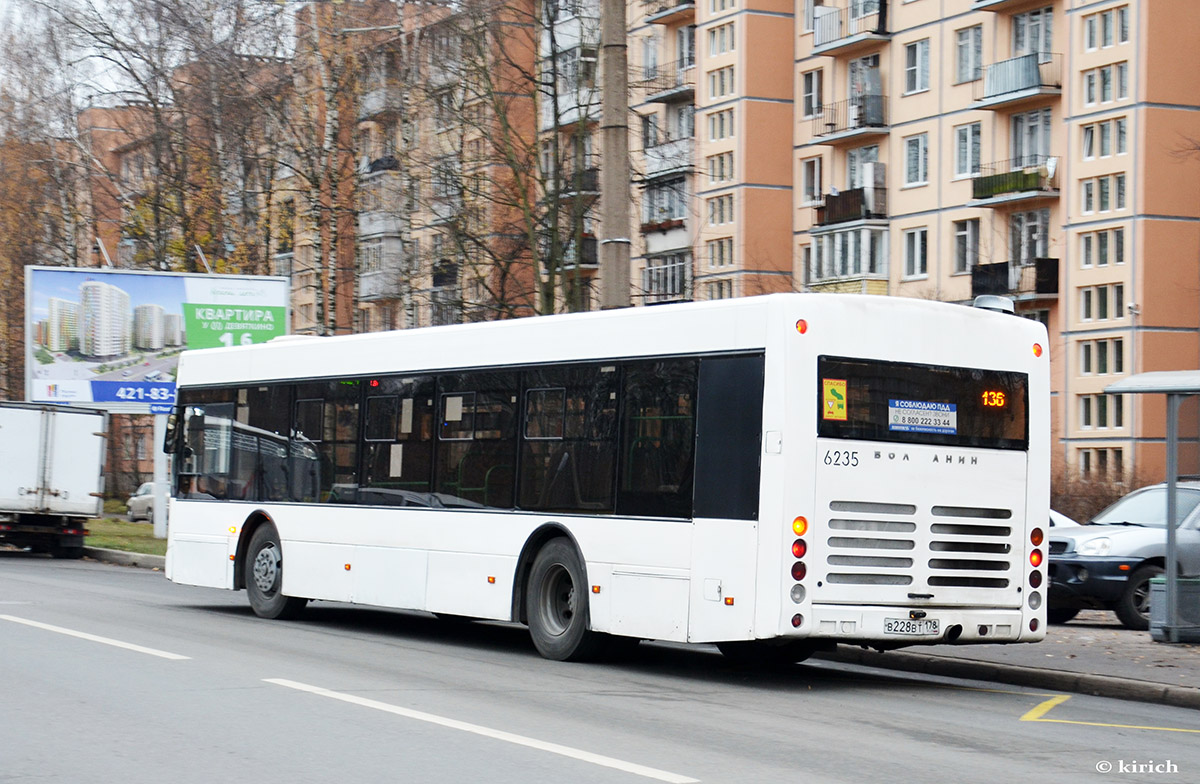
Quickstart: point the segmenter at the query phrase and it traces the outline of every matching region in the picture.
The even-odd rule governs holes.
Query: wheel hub
[[[255,557],[253,568],[253,575],[256,586],[264,594],[269,593],[274,589],[279,575],[279,555],[276,547],[272,544],[262,548]]]
[[[546,630],[553,635],[561,635],[568,629],[575,613],[575,587],[568,571],[560,565],[549,571],[544,579],[542,595],[543,599],[541,613]]]

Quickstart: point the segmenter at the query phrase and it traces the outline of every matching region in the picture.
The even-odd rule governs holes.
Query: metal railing
[[[1051,157],[1039,154],[1020,157],[987,164],[980,167],[980,175],[972,181],[972,197],[977,200],[993,198],[1005,194],[1035,191],[1050,192],[1054,190],[1054,178],[1049,171]]]
[[[841,101],[823,104],[812,118],[812,136],[823,136],[862,128],[887,128],[887,100],[885,95],[868,94]]]
[[[887,7],[887,0],[849,0],[849,5],[844,8],[832,8],[825,6],[817,6],[814,10],[814,37],[813,44],[815,48],[833,45],[842,40],[866,33],[886,35]]]
[[[883,218],[887,217],[886,195],[888,190],[883,186],[871,186],[852,189],[835,194],[827,194],[824,199],[824,204],[816,208],[817,212],[817,225],[828,225],[857,220]]]
[[[684,58],[671,63],[643,67],[639,70],[635,69],[632,75],[634,84],[642,90],[646,96],[665,94],[680,97],[695,90],[693,80],[695,72],[695,62]]]
[[[972,296],[1022,294],[1045,295],[1057,295],[1059,291],[1059,260],[1055,258],[1037,258],[1023,264],[1019,261],[977,264],[971,268]]]
[[[973,85],[973,96],[975,100],[994,100],[1009,95],[1040,89],[1062,89],[1062,54],[1040,52],[1026,54],[985,66],[983,80],[976,80]]]

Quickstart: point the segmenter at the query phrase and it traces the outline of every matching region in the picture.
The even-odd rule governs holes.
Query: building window
[[[960,177],[975,176],[980,173],[981,159],[981,124],[979,122],[955,127],[955,175]]]
[[[644,272],[643,288],[646,302],[657,302],[678,300],[688,298],[690,294],[691,255],[687,252],[681,252],[648,258]]]
[[[707,200],[708,218],[709,225],[719,225],[732,222],[734,218],[733,213],[733,197],[731,194],[714,197]]]
[[[733,295],[732,280],[723,279],[709,282],[706,284],[707,294],[707,299],[711,300],[715,300],[731,298]]]
[[[848,189],[860,188],[864,186],[864,164],[878,161],[879,148],[876,144],[864,147],[852,149],[847,153],[847,185]]]
[[[1082,268],[1089,268],[1093,266],[1093,255],[1094,235],[1089,233],[1080,234],[1080,260]]]
[[[708,72],[709,97],[714,99],[734,94],[735,89],[734,80],[734,70],[733,66],[728,66]]]
[[[733,112],[735,111],[731,108],[724,110],[708,113],[709,133],[709,137],[710,141],[714,141],[734,137]]]
[[[1092,361],[1092,343],[1089,341],[1082,341],[1080,344],[1080,373],[1087,376],[1093,372]]]
[[[647,186],[644,196],[643,222],[649,224],[673,220],[681,220],[686,217],[688,200],[686,180],[680,177],[654,182]]]
[[[1044,109],[1012,115],[1011,126],[1012,167],[1017,168],[1042,165],[1050,154],[1052,120],[1051,109]]]
[[[956,34],[956,70],[957,84],[979,80],[982,75],[981,51],[982,47],[982,26],[977,25],[969,28],[958,30]]]
[[[802,160],[803,199],[805,204],[811,204],[819,202],[822,197],[821,164],[821,158],[815,157]]]
[[[1098,26],[1095,14],[1084,18],[1084,41],[1086,50],[1093,50],[1097,48],[1098,34]]]
[[[929,39],[923,39],[905,46],[905,93],[913,93],[929,89]]]
[[[1116,129],[1115,133],[1116,137],[1116,152],[1118,155],[1127,153],[1127,119],[1122,117],[1113,121],[1115,125]]]
[[[977,263],[978,257],[979,229],[980,225],[979,218],[954,222],[955,236],[955,261],[954,272],[959,273],[967,272]]]
[[[725,24],[708,30],[708,53],[709,57],[727,53],[733,51],[735,47],[734,28],[734,22]]]
[[[1127,5],[1116,9],[1117,21],[1117,43],[1122,44],[1129,42],[1129,9]]]
[[[1093,409],[1092,404],[1092,396],[1088,395],[1083,395],[1079,397],[1080,405],[1080,428],[1091,428],[1093,424],[1092,413]]]
[[[1053,8],[1047,7],[1029,12],[1016,14],[1012,17],[1013,51],[1015,55],[1035,53],[1046,55],[1052,52],[1053,40],[1052,32]]]
[[[726,152],[707,157],[708,177],[709,184],[729,181],[734,178],[733,152]]]
[[[802,105],[804,118],[819,117],[823,110],[822,101],[823,70],[806,71],[802,76],[803,84]]]
[[[1116,97],[1119,100],[1129,98],[1128,87],[1128,79],[1129,67],[1127,61],[1116,64]]]
[[[706,243],[708,263],[709,267],[725,267],[733,264],[733,237],[727,237],[709,241]]]
[[[1083,81],[1084,103],[1087,105],[1092,105],[1096,103],[1096,93],[1097,73],[1094,69],[1083,73],[1082,77]]]
[[[1095,209],[1095,201],[1094,197],[1095,185],[1094,180],[1086,180],[1081,183],[1082,188],[1081,199],[1081,211],[1085,214],[1093,213]]]
[[[1040,210],[1014,213],[1010,219],[1010,242],[1011,258],[1014,263],[1025,265],[1033,264],[1036,258],[1047,257],[1048,247],[1050,212],[1047,207]]]
[[[904,138],[906,167],[905,185],[923,185],[928,183],[928,135],[923,133],[915,136]]]
[[[1093,292],[1091,288],[1084,288],[1080,290],[1080,317],[1082,321],[1090,321],[1093,317],[1093,310],[1092,306],[1093,296]]]
[[[911,278],[927,276],[927,256],[928,248],[926,227],[904,231],[905,255],[905,276]]]

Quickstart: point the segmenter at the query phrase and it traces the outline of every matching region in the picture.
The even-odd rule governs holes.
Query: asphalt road
[[[240,593],[177,586],[148,570],[0,552],[0,782],[447,782],[883,782],[951,782],[1200,780],[1200,711],[880,671],[819,661],[771,673],[732,667],[714,649],[645,643],[625,661],[606,664],[562,664],[539,659],[521,627],[437,620],[427,614],[390,612],[325,603],[313,605],[304,622],[267,622],[253,617]]]

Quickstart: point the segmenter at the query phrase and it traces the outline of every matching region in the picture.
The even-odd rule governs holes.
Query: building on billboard
[[[163,306],[155,304],[144,304],[137,306],[134,310],[134,345],[138,348],[150,350],[159,350],[164,347],[165,339],[165,320]]]
[[[48,309],[48,316],[42,338],[42,343],[49,351],[62,352],[69,351],[78,347],[79,336],[78,313],[78,304],[61,298],[49,297],[47,301]]]
[[[179,314],[165,314],[163,317],[163,337],[165,345],[175,347],[183,346],[185,341],[185,337],[183,317]]]
[[[87,281],[80,285],[80,350],[83,355],[91,357],[107,357],[123,355],[131,348],[130,332],[130,297],[125,291],[115,286],[98,281]]]

